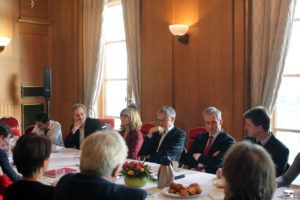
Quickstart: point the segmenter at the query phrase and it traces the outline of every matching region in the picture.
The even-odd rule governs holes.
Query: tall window
[[[300,49],[300,2],[298,2],[296,7],[291,38],[290,43],[283,74],[281,85],[278,96],[277,103],[274,115],[274,131],[278,139],[282,141],[290,150],[289,163],[291,164],[296,156],[300,151],[299,144],[300,146],[300,59],[299,55]],[[300,177],[298,176],[294,184],[300,185]]]
[[[101,112],[100,116],[111,117],[115,117],[116,121],[115,128],[118,128],[120,123],[118,119],[121,110],[127,106],[127,63],[127,55],[125,35],[122,6],[120,0],[110,0],[107,6],[104,11],[104,21],[103,32],[105,40],[104,72],[103,79],[103,83],[101,92],[99,100],[100,102],[101,108],[99,109]]]

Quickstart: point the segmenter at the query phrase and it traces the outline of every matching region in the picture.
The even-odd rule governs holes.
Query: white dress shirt
[[[46,135],[51,141],[53,144],[61,146],[64,146],[64,144],[62,139],[62,135],[61,126],[59,122],[54,121],[50,120],[50,123],[48,129],[49,129]],[[45,135],[45,130],[38,128],[37,125],[35,125],[33,131],[31,131],[39,135]]]

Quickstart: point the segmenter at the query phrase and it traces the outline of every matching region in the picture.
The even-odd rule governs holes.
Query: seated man
[[[160,125],[150,129],[149,132],[145,138],[144,142],[139,153],[142,156],[146,156],[147,161],[151,162],[160,163],[163,156],[167,156],[173,161],[179,161],[181,155],[184,149],[184,144],[186,136],[186,133],[182,130],[174,126],[176,114],[175,110],[171,107],[163,106],[165,107],[160,108],[157,114],[157,121]]]
[[[228,149],[235,143],[235,139],[232,137],[221,128],[223,122],[221,114],[221,111],[214,107],[209,107],[204,110],[203,115],[207,132],[198,134],[193,144],[186,155],[184,155],[183,159],[183,163],[191,168],[195,168],[198,171],[204,171],[210,173],[214,173],[215,175],[217,169],[222,166],[222,162],[225,154]]]
[[[114,131],[102,131],[95,133],[86,138],[82,145],[82,149],[80,163],[80,173],[74,174],[67,174],[61,178],[56,186],[53,200],[81,200],[86,199],[90,200],[107,199],[120,199],[141,200],[146,198],[147,192],[143,190],[113,183],[117,179],[119,171],[122,167],[122,163],[126,160],[128,149],[124,140],[120,135],[120,134]]]
[[[271,200],[276,187],[275,178],[275,172],[274,165],[270,156],[263,148],[257,145],[252,144],[248,142],[240,142],[229,149],[229,150],[225,156],[223,166],[223,176],[225,181],[224,186],[225,200]]]
[[[261,145],[266,149],[271,156],[275,165],[276,169],[276,177],[280,176],[286,171],[289,154],[289,149],[282,143],[277,139],[274,136],[270,130],[270,117],[268,113],[265,108],[261,107],[256,107],[249,110],[244,113],[245,120],[245,129],[249,137],[244,137],[243,140],[247,140],[254,143]]]
[[[32,132],[37,134],[38,135],[45,135],[53,144],[61,146],[65,146],[64,145],[62,138],[62,135],[61,126],[59,122],[50,120],[47,113],[42,112],[42,113],[37,114],[35,117],[35,122],[36,124],[33,129]]]
[[[75,144],[75,148],[80,149],[80,145],[86,137],[98,130],[102,130],[106,128],[106,127],[103,123],[102,125],[98,119],[94,119],[87,117],[87,111],[86,107],[82,104],[74,104],[72,107],[72,112],[74,123],[70,128],[70,132],[65,141],[65,147],[72,148]]]

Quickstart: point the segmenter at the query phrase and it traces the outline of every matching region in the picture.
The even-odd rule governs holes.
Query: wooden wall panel
[[[142,101],[142,117],[145,122],[156,120],[156,111],[163,105],[173,105],[172,88],[173,75],[172,54],[172,37],[170,34],[168,27],[170,25],[172,18],[172,10],[170,10],[172,4],[172,0],[154,0],[148,1],[142,1],[142,53],[142,67],[141,71],[142,73],[141,77],[142,89],[141,93]]]
[[[61,122],[63,134],[64,138],[68,133],[69,129],[72,122],[71,107],[74,103],[82,102],[82,71],[82,45],[82,0],[54,0],[53,3],[53,14],[52,12],[53,24],[51,33],[52,35],[52,59],[53,63],[52,68],[52,76],[53,96],[50,102],[50,113],[53,119]]]
[[[177,112],[176,123],[177,126],[187,131],[193,127],[204,126],[202,115],[202,111],[209,106],[214,106],[218,108],[222,111],[224,121],[223,128],[239,140],[243,134],[243,121],[242,114],[245,109],[245,80],[246,72],[244,64],[244,26],[244,0],[174,0],[168,3],[168,7],[161,3],[143,1],[142,46],[142,92],[142,120],[146,122],[155,120],[155,113],[158,107],[164,105],[168,102],[173,105]],[[166,21],[173,24],[182,23],[190,26],[189,32],[190,38],[189,44],[185,45],[179,42],[173,37],[169,40],[164,39],[171,35],[169,31],[163,32],[157,36],[156,29],[164,30],[167,26]],[[166,80],[161,76],[156,76],[161,73],[164,67],[168,74],[173,76]],[[153,59],[161,56],[165,62],[168,60],[170,65],[165,66],[161,60]],[[156,94],[167,94],[165,98],[155,98]],[[155,41],[149,42],[150,35],[156,35]],[[166,9],[162,14],[154,10],[162,8]],[[158,48],[170,47],[162,52],[157,52]],[[163,87],[157,87],[156,82],[164,82]],[[160,47],[155,46],[156,42],[161,40],[165,41],[159,43]],[[155,82],[151,78],[155,76]],[[151,16],[154,12],[156,16]],[[170,14],[172,17],[170,21]]]
[[[0,83],[0,116],[14,116],[19,120],[21,119],[20,96],[20,91],[19,84],[20,86],[19,73],[19,66],[15,62],[14,55],[15,57],[15,52],[14,31],[14,1],[0,0],[0,37],[7,37],[11,38],[11,43],[6,47],[5,47],[4,51],[0,53],[0,70],[1,74]]]
[[[232,99],[233,95],[232,72],[232,19],[233,15],[232,8],[232,1],[226,0],[196,1],[181,1],[177,0],[175,5],[174,12],[176,14],[174,22],[180,21],[181,17],[186,15],[188,9],[180,9],[183,7],[192,7],[200,13],[206,13],[190,25],[189,34],[191,35],[189,45],[183,45],[174,39],[174,82],[175,86],[174,95],[175,106],[176,105],[178,125],[186,130],[191,127],[204,126],[202,111],[209,106],[214,106],[218,108],[223,112],[224,127],[227,131],[232,130],[232,125],[229,120],[232,116],[233,103]]]
[[[0,36],[8,36],[12,38],[11,43],[0,56],[0,65],[1,71],[4,75],[0,81],[0,116],[14,113],[21,123],[21,104],[45,103],[44,97],[21,98],[20,85],[33,86],[43,86],[43,66],[52,66],[52,97],[50,100],[50,115],[51,119],[59,121],[62,125],[63,129],[63,134],[66,135],[72,122],[70,107],[74,103],[82,101],[81,93],[82,83],[82,58],[81,54],[82,50],[82,0],[34,0],[35,5],[31,8],[29,4],[32,0],[16,0],[10,1],[4,0],[0,0],[0,16]],[[26,19],[21,21],[18,19]]]

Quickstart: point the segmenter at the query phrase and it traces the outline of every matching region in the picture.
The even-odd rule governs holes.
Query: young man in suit
[[[289,149],[281,142],[276,138],[274,136],[270,130],[270,117],[267,111],[264,107],[254,107],[244,113],[245,121],[245,129],[247,133],[248,137],[244,137],[243,140],[247,140],[254,143],[261,145],[266,149],[271,156],[275,165],[276,169],[276,177],[280,176],[286,171],[289,154]]]
[[[159,124],[158,126],[151,128],[145,139],[140,151],[138,155],[145,156],[147,161],[157,163],[161,163],[161,159],[163,156],[167,156],[173,161],[179,161],[181,155],[184,149],[184,144],[186,136],[186,133],[182,130],[174,126],[176,114],[175,110],[171,107],[165,106],[158,110],[157,115],[157,121]]]
[[[74,123],[70,128],[70,132],[65,141],[65,147],[72,148],[74,145],[76,149],[80,149],[80,145],[87,136],[98,130],[103,130],[107,127],[103,124],[101,124],[99,120],[87,117],[87,111],[86,107],[82,104],[74,104],[72,107],[72,112]]]
[[[223,159],[226,152],[234,143],[235,145],[235,139],[232,137],[221,128],[223,122],[221,114],[221,111],[214,107],[209,107],[204,110],[203,115],[202,113],[205,123],[205,127],[207,132],[198,134],[193,144],[186,155],[184,155],[183,159],[183,163],[190,168],[194,168],[198,171],[203,171],[215,174],[217,169],[222,166]]]
[[[82,145],[82,149],[80,163],[80,173],[74,174],[73,172],[62,177],[56,186],[53,200],[80,200],[87,199],[91,200],[106,199],[118,199],[142,200],[146,198],[147,192],[141,189],[134,188],[116,184],[114,182],[118,177],[119,172],[122,167],[122,163],[126,160],[128,149],[125,141],[120,134],[114,131],[101,131],[92,134],[86,138]]]

